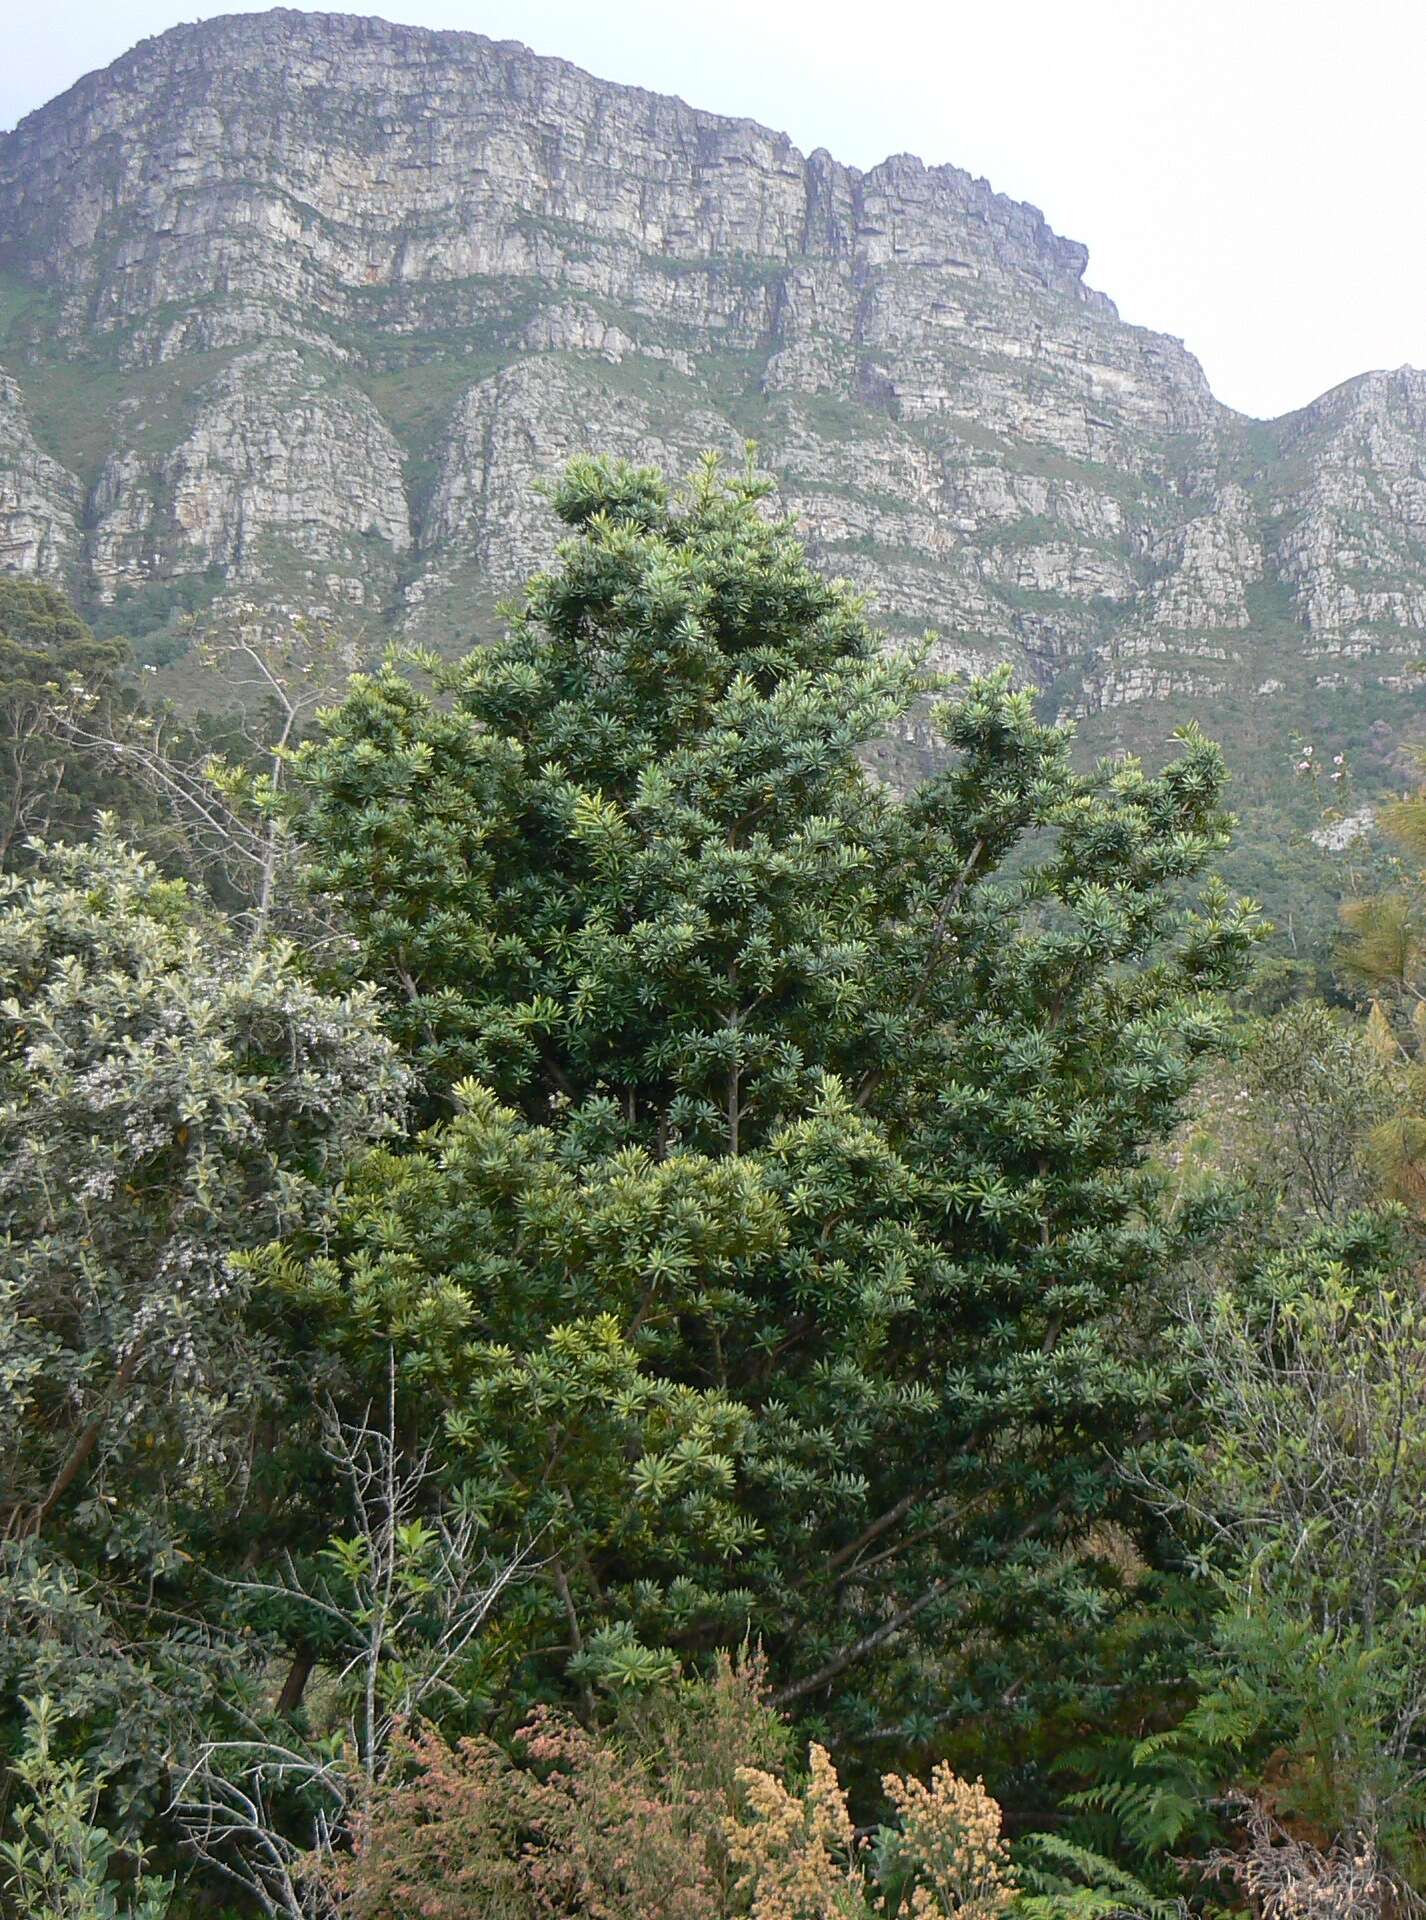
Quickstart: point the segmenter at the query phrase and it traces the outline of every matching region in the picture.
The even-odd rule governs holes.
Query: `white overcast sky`
[[[371,8],[348,3],[346,10],[515,39],[611,79],[680,95],[701,108],[753,117],[863,168],[905,150],[985,175],[997,189],[1040,206],[1056,229],[1089,245],[1089,282],[1114,297],[1126,318],[1184,338],[1227,403],[1260,416],[1291,410],[1358,371],[1426,360],[1426,0],[942,0],[712,0],[391,0]],[[260,9],[171,0],[3,0],[23,12],[0,30],[0,128],[177,19]]]

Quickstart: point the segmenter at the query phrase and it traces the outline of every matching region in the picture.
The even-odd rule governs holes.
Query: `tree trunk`
[[[39,1535],[54,1508],[85,1466],[112,1412],[114,1403],[135,1377],[143,1351],[143,1341],[136,1341],[121,1363],[108,1392],[75,1441],[41,1502],[34,1510],[22,1531],[29,1536]]]
[[[290,1717],[300,1708],[308,1681],[317,1663],[316,1653],[308,1647],[302,1646],[297,1649],[275,1704],[275,1711],[279,1716]]]

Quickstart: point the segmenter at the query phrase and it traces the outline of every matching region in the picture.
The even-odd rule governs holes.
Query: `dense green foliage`
[[[123,805],[131,817],[138,809],[138,795],[114,773],[72,753],[55,718],[60,699],[77,682],[86,702],[102,709],[125,704],[122,671],[128,652],[121,640],[98,640],[58,590],[38,581],[0,575],[0,864],[11,864],[21,856],[28,837],[57,838],[87,827],[100,805]]]
[[[84,781],[56,711],[133,710],[114,657],[45,594],[10,597],[13,690],[55,804],[0,878],[0,1823],[0,1871],[17,1912],[74,1919],[212,1910],[276,1914],[704,1920],[886,1914],[1049,1920],[1233,1906],[1280,1918],[1396,1912],[1422,1874],[1426,1443],[1419,1254],[1423,1018],[1413,879],[1354,911],[1342,971],[1371,1018],[1310,1003],[1250,1014],[1255,916],[1210,878],[1227,840],[1221,756],[1190,729],[1159,773],[1121,759],[1089,769],[1006,679],[940,689],[883,644],[850,591],[815,574],[758,482],[705,468],[677,495],[649,471],[582,460],[553,495],[568,537],[495,644],[452,664],[410,658],[356,680],[295,748],[313,701],[278,688],[281,727],[252,778],[171,756],[160,726],[122,734],[133,765],[175,809],[173,879],[105,823],[82,845]],[[934,693],[940,771],[903,794],[869,772],[874,745]]]
[[[1158,779],[1129,764],[1076,774],[1065,734],[1037,723],[1027,696],[990,681],[942,713],[950,768],[904,802],[869,778],[856,755],[916,692],[912,669],[882,653],[854,600],[810,571],[787,528],[759,513],[760,487],[705,473],[682,506],[650,474],[574,468],[554,500],[575,536],[531,590],[506,642],[469,657],[426,693],[394,669],[355,688],[299,762],[313,877],[347,908],[361,973],[385,984],[440,1121],[417,1148],[367,1160],[305,1267],[284,1251],[271,1270],[362,1378],[394,1343],[404,1392],[442,1416],[455,1460],[481,1486],[502,1552],[536,1529],[548,1564],[512,1609],[499,1652],[529,1687],[574,1678],[626,1685],[751,1632],[766,1646],[782,1700],[807,1701],[845,1736],[999,1697],[1034,1643],[1049,1683],[1056,1637],[1102,1617],[1119,1584],[1089,1536],[1110,1515],[1130,1521],[1118,1469],[1162,1401],[1162,1375],[1130,1333],[1134,1303],[1174,1244],[1143,1159],[1220,1029],[1213,993],[1235,980],[1251,937],[1245,918],[1212,893],[1197,916],[1177,896],[1222,841],[1219,758],[1196,737]]]
[[[249,1492],[254,1444],[285,1392],[271,1340],[247,1315],[245,1282],[232,1257],[301,1222],[353,1150],[390,1129],[400,1111],[401,1066],[375,1025],[371,996],[331,997],[301,978],[290,950],[240,951],[218,918],[105,833],[93,846],[49,849],[23,877],[0,880],[0,1202],[6,1235],[0,1285],[0,1467],[5,1535],[0,1545],[0,1678],[10,1698],[43,1692],[102,1756],[123,1806],[160,1805],[174,1741],[189,1737],[224,1653],[211,1627],[211,1570],[195,1565],[194,1548]]]
[[[1208,1301],[1187,1323],[1188,1347],[1201,1378],[1207,1435],[1194,1447],[1188,1502],[1204,1526],[1228,1603],[1215,1626],[1213,1689],[1191,1716],[1187,1730],[1273,1758],[1279,1808],[1328,1831],[1375,1832],[1379,1842],[1420,1869],[1419,1730],[1426,1699],[1426,1444],[1426,1318],[1392,1222],[1357,1216],[1261,1263],[1240,1284]]]

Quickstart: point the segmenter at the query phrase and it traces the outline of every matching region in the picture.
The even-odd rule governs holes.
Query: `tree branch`
[[[915,1013],[941,965],[947,946],[944,937],[946,925],[961,897],[985,848],[984,838],[979,836],[973,844],[955,880],[938,909],[931,931],[931,951],[922,975],[903,1011],[907,1017]],[[865,1076],[856,1096],[856,1105],[865,1107],[885,1078],[888,1070],[885,1066],[874,1069]]]
[[[947,1580],[938,1580],[915,1600],[909,1603],[874,1630],[854,1641],[820,1669],[801,1680],[791,1683],[772,1696],[770,1704],[775,1708],[780,1708],[817,1691],[852,1665],[881,1646],[944,1594],[948,1586]]]

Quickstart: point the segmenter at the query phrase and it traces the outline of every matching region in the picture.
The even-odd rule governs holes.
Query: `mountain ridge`
[[[73,97],[100,90],[150,58],[157,58],[170,43],[192,44],[206,39],[245,38],[245,29],[256,24],[260,38],[264,28],[276,24],[344,30],[364,37],[419,40],[435,48],[475,48],[533,63],[596,89],[677,109],[697,121],[738,128],[797,153],[806,166],[825,161],[858,180],[898,163],[906,163],[930,173],[944,173],[1025,214],[1040,225],[1056,246],[1080,256],[1080,273],[1087,267],[1088,248],[1057,234],[1038,207],[993,190],[988,180],[950,163],[928,162],[906,149],[886,156],[872,168],[862,169],[838,161],[824,145],[802,153],[789,134],[746,115],[726,115],[694,105],[679,94],[663,94],[641,86],[606,80],[559,56],[539,54],[519,39],[498,40],[468,29],[424,29],[366,14],[275,7],[259,11],[211,16],[202,21],[178,24],[138,42],[109,66],[88,71],[62,93],[22,117],[12,129],[0,129],[0,142],[23,131],[30,123],[67,105]]]
[[[1189,717],[1225,735],[1245,806],[1265,838],[1306,831],[1314,804],[1290,777],[1300,738],[1342,753],[1366,799],[1398,781],[1426,717],[1419,658],[1426,649],[1426,376],[1412,369],[1363,373],[1281,419],[1259,422],[1222,405],[1182,341],[1123,321],[1109,296],[1086,284],[1087,249],[965,169],[894,155],[863,173],[753,120],[725,117],[484,36],[280,8],[169,29],[73,87],[0,138],[0,564],[59,580],[186,692],[182,615],[257,601],[342,620],[367,654],[394,634],[456,647],[493,631],[497,605],[550,550],[555,530],[534,483],[589,446],[683,468],[707,445],[735,457],[752,437],[820,563],[866,590],[893,639],[936,627],[941,665],[971,671],[1005,661],[1098,749],[1151,749]]]

